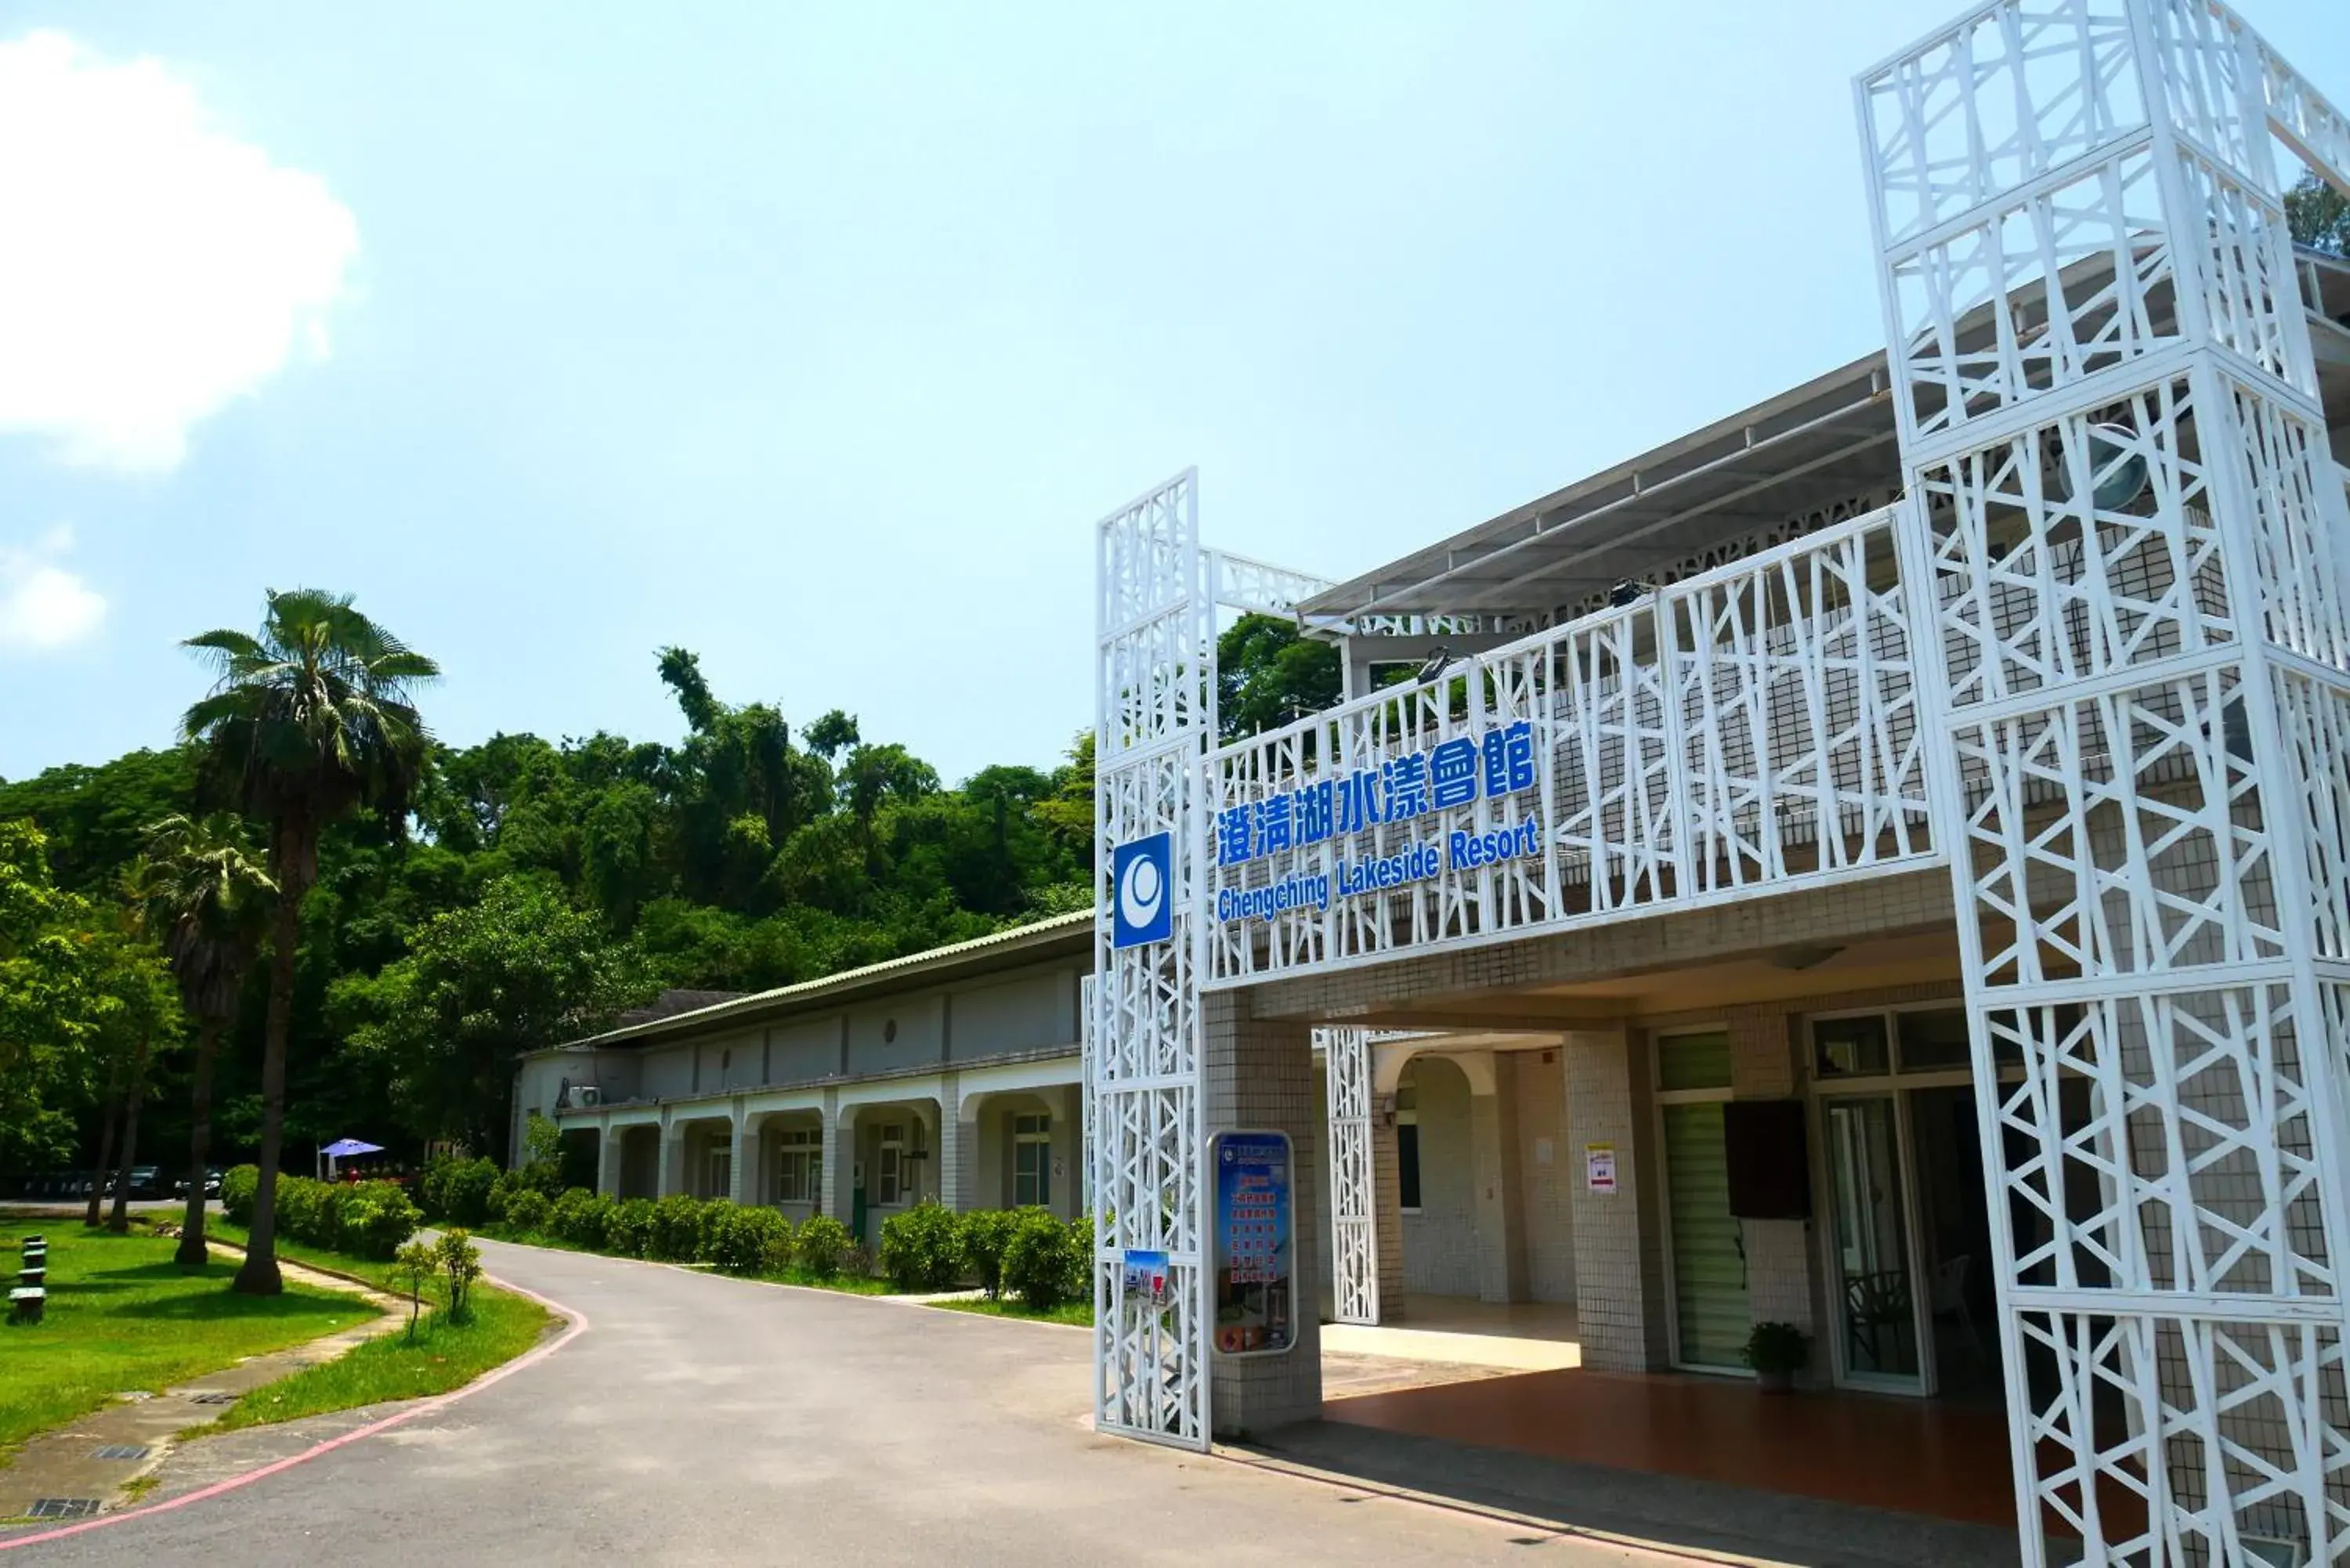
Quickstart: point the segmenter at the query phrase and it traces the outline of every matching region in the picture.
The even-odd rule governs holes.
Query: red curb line
[[[304,1451],[159,1503],[96,1518],[68,1526],[0,1542],[0,1552],[74,1536],[84,1532],[175,1510],[237,1490],[320,1457],[338,1449],[443,1408],[555,1354],[590,1327],[585,1314],[509,1282],[484,1274],[492,1283],[570,1319],[570,1326],[554,1340],[498,1366],[461,1387],[430,1398],[357,1429],[323,1441]]]

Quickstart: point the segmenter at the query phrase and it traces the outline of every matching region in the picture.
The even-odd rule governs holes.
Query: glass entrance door
[[[1898,1386],[1914,1391],[1923,1386],[1903,1132],[1897,1096],[1889,1094],[1823,1099],[1821,1112],[1831,1199],[1840,1371],[1847,1381]]]

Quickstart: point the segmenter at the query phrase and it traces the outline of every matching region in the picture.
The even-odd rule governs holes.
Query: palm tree
[[[204,633],[183,644],[210,656],[219,672],[212,692],[186,711],[182,735],[202,746],[204,786],[267,828],[270,874],[277,886],[263,1067],[264,1114],[255,1197],[247,1254],[233,1287],[244,1293],[276,1294],[283,1289],[274,1251],[276,1189],[283,1124],[286,1051],[301,907],[316,879],[319,838],[327,826],[362,809],[380,815],[396,830],[404,821],[426,763],[430,737],[411,699],[410,689],[437,678],[439,668],[353,607],[350,597],[300,589],[270,593],[258,636],[224,628]]]
[[[113,1175],[111,1208],[106,1229],[120,1234],[128,1231],[128,1201],[137,1158],[139,1127],[156,1023],[151,987],[144,987],[137,1014],[135,1046],[123,1100],[123,1135]],[[160,870],[151,859],[141,855],[133,858],[120,873],[120,888],[123,901],[120,917],[121,930],[134,951],[147,950]]]
[[[241,820],[223,812],[199,819],[174,813],[147,829],[147,852],[157,869],[151,907],[186,1010],[199,1023],[191,1096],[189,1194],[175,1261],[182,1267],[200,1268],[208,1261],[204,1238],[205,1178],[210,1154],[212,1083],[219,1038],[234,1016],[238,994],[267,926],[275,885],[257,858]]]

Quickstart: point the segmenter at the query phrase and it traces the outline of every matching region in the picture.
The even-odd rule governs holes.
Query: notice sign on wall
[[[1613,1194],[1617,1190],[1617,1158],[1615,1147],[1612,1143],[1591,1143],[1585,1146],[1586,1189],[1592,1193]]]
[[[1290,1138],[1280,1132],[1224,1132],[1214,1139],[1213,1257],[1213,1345],[1218,1353],[1235,1355],[1285,1353],[1294,1345],[1294,1231],[1292,1221],[1292,1161]]]

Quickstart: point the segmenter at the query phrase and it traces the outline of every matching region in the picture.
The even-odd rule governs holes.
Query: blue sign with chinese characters
[[[1332,902],[1544,853],[1540,826],[1527,819],[1482,831],[1467,826],[1446,831],[1432,820],[1484,799],[1499,800],[1534,788],[1539,783],[1534,723],[1522,719],[1475,738],[1456,736],[1428,751],[1389,758],[1376,768],[1357,769],[1217,813],[1214,831],[1216,865],[1224,869],[1347,838],[1383,825],[1438,826],[1426,837],[1414,836],[1374,857],[1293,864],[1261,886],[1224,886],[1216,891],[1214,915],[1222,923],[1253,919],[1269,921],[1295,910],[1326,911]]]
[[[1172,899],[1171,835],[1162,832],[1116,846],[1112,861],[1113,900],[1112,947],[1117,950],[1168,940],[1171,934]]]
[[[1227,1131],[1214,1137],[1214,1204],[1212,1214],[1213,1310],[1212,1343],[1219,1353],[1234,1355],[1284,1353],[1295,1341],[1291,1141],[1284,1132]]]
[[[1495,799],[1534,788],[1537,782],[1533,722],[1522,720],[1487,732],[1480,740],[1458,736],[1427,751],[1388,759],[1376,769],[1358,769],[1218,813],[1215,826],[1215,862],[1227,867],[1388,824],[1400,825],[1472,804],[1482,795]]]

